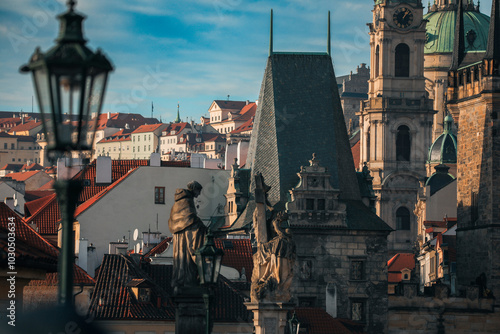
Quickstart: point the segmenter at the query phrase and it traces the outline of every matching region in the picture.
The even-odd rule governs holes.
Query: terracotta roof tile
[[[43,166],[42,166],[37,163],[32,163],[30,164],[24,164],[21,168],[22,171],[29,171],[38,170],[42,170],[44,169]]]
[[[37,226],[39,234],[57,234],[58,227],[60,219],[60,212],[55,192],[54,194],[43,198],[39,200],[34,204],[32,204],[33,208],[33,211],[29,210],[30,216],[25,218],[25,222],[28,224],[34,224]]]
[[[148,253],[144,254],[143,258],[148,259],[151,257],[153,257],[156,255],[162,254],[168,247],[171,243],[172,241],[172,237],[168,237],[163,240],[157,245],[151,249]]]
[[[25,181],[41,171],[39,170],[35,170],[33,171],[21,172],[15,173],[11,173],[6,176],[9,177],[17,181]]]
[[[45,191],[51,190],[55,189],[53,188],[55,181],[56,180],[52,180],[48,182],[39,188],[38,187],[38,191]]]
[[[252,131],[253,127],[254,119],[254,117],[251,117],[251,118],[241,125],[234,130],[229,133],[234,134],[235,134],[248,131]]]
[[[7,240],[7,234],[9,232],[9,222],[15,222],[16,246],[16,266],[20,265],[22,262],[27,263],[34,267],[44,264],[52,265],[57,262],[58,250],[30,227],[13,211],[4,203],[0,203],[0,233],[3,234],[0,240],[0,248],[7,252],[8,245]]]
[[[252,248],[250,239],[215,239],[216,247],[221,249],[225,252],[222,261],[222,265],[230,267],[236,269],[241,275],[243,267],[245,270],[245,274],[247,278],[247,281],[250,281],[253,269]]]
[[[391,283],[396,283],[401,281],[401,270],[407,268],[411,270],[415,269],[415,258],[414,254],[410,253],[398,253],[391,258],[387,263],[388,269],[388,281]]]
[[[55,195],[53,192],[47,196],[41,197],[37,199],[25,203],[25,217],[28,218],[30,217],[51,201],[52,201]]]
[[[132,132],[133,134],[139,133],[152,132],[163,126],[165,126],[165,124],[161,123],[157,124],[150,124],[142,125]]]
[[[29,121],[23,124],[18,124],[17,126],[13,127],[9,130],[9,133],[12,133],[22,131],[28,131],[33,129],[37,127],[41,127],[42,126],[42,122],[40,121],[37,122],[33,121]]]

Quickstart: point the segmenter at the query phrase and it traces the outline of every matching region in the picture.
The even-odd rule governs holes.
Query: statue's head
[[[202,188],[203,188],[199,182],[195,181],[190,181],[187,185],[188,190],[190,190],[194,195],[194,197],[197,197],[201,192]]]

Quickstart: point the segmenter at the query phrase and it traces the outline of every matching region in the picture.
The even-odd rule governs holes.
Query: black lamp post
[[[300,323],[297,317],[296,318],[296,314],[294,311],[292,318],[291,317],[288,321],[289,333],[292,334],[299,334],[300,327]]]
[[[86,42],[83,36],[82,21],[86,18],[74,11],[75,1],[67,1],[68,11],[58,16],[60,23],[60,29],[56,45],[43,54],[38,46],[30,59],[29,63],[20,68],[21,72],[32,72],[34,87],[40,109],[49,157],[54,158],[58,156],[69,155],[73,152],[91,149],[100,112],[102,107],[108,74],[113,68],[109,60],[98,49],[95,53],[85,46]],[[73,274],[74,252],[73,217],[81,187],[80,181],[70,180],[56,180],[55,187],[61,211],[62,233],[62,244],[59,262],[59,293],[58,298],[60,305],[73,308]]]
[[[204,288],[203,298],[204,298],[206,313],[206,334],[212,333],[211,332],[213,325],[211,318],[210,308],[213,297],[213,291],[218,279],[220,271],[222,258],[224,253],[221,249],[216,248],[213,235],[210,230],[205,238],[205,242],[203,246],[198,249],[195,253],[200,281],[200,285]]]

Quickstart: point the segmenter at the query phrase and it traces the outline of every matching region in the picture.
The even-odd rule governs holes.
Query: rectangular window
[[[11,149],[15,149],[15,144],[13,143],[11,143]]]
[[[310,211],[314,210],[314,199],[306,199],[306,210],[310,210]]]
[[[4,149],[7,149],[8,146],[7,143],[4,143]]]
[[[165,187],[155,187],[155,204],[165,204],[165,196],[164,198],[165,191]]]
[[[325,199],[318,199],[318,210],[324,211],[325,209]]]
[[[353,280],[364,280],[365,278],[365,269],[364,260],[358,259],[352,259],[350,265],[350,279]]]
[[[353,299],[355,300],[351,300],[351,318],[353,321],[364,322],[365,322],[365,301],[363,300],[359,300]]]

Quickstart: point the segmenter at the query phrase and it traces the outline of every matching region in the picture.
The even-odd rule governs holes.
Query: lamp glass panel
[[[84,105],[84,113],[82,116],[82,140],[85,139],[89,148],[91,148],[94,141],[95,133],[98,124],[99,117],[98,117],[101,111],[104,94],[107,78],[107,72],[101,72],[94,76],[88,76],[86,85]]]
[[[217,283],[220,271],[221,265],[222,255],[221,257],[220,255],[215,257],[215,262],[216,260],[215,266],[214,279],[214,283]]]
[[[56,111],[60,111],[56,115],[57,120],[56,125],[58,129],[58,144],[67,147],[75,147],[78,142],[78,135],[77,131],[78,117],[80,110],[80,106],[82,87],[82,77],[81,73],[70,72],[65,74],[55,75],[57,82],[57,90],[59,97],[60,108],[55,108]]]
[[[35,89],[40,110],[44,132],[48,144],[53,143],[55,139],[49,140],[49,138],[54,136],[53,129],[53,124],[51,115],[52,113],[50,86],[48,80],[48,76],[46,68],[38,68],[32,72],[33,74]]]
[[[204,269],[205,283],[209,283],[213,282],[214,265],[214,261],[213,257],[209,256],[208,256],[204,258]]]

